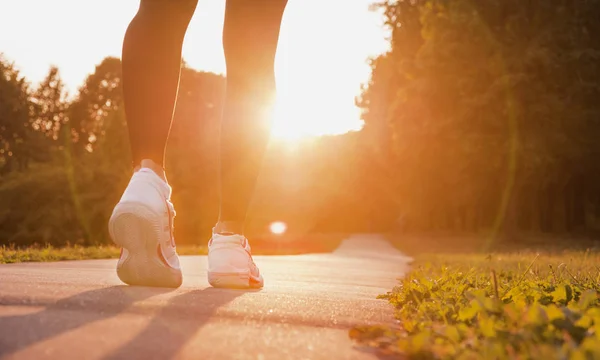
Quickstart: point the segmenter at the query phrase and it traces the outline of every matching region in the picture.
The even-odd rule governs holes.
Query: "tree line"
[[[121,84],[121,64],[119,59],[109,57],[100,62],[73,96],[67,96],[58,68],[51,68],[43,81],[35,86],[28,83],[9,62],[1,60],[0,102],[0,244],[14,244],[20,246],[35,244],[100,244],[108,242],[107,221],[131,175],[132,168]],[[376,204],[365,206],[356,190],[361,176],[360,133],[306,140],[294,145],[274,142],[270,145],[249,216],[249,233],[262,234],[272,221],[285,221],[293,233],[360,231],[366,221],[368,209]],[[196,71],[183,66],[177,104],[167,152],[166,167],[169,180],[174,189],[173,200],[177,210],[175,233],[178,243],[205,244],[218,215],[218,153],[219,124],[226,78],[216,74]]]
[[[595,139],[600,133],[600,75],[599,0],[572,2],[564,0],[385,0],[373,6],[382,13],[390,33],[390,50],[371,60],[372,76],[355,102],[363,110],[364,130],[343,135],[308,139],[292,147],[275,141],[271,143],[250,213],[250,232],[261,233],[270,221],[284,220],[293,232],[457,232],[501,234],[510,239],[520,232],[553,233],[593,232],[597,228],[600,209],[600,143]],[[33,87],[5,59],[0,64],[0,244],[65,243],[95,244],[108,242],[106,222],[132,172],[121,86],[121,60],[106,57],[72,97],[66,95],[58,68],[51,68],[45,80]],[[184,67],[166,163],[169,179],[174,188],[173,200],[178,210],[175,228],[178,243],[205,243],[218,212],[218,132],[225,82],[222,76]]]
[[[505,234],[518,231],[571,232],[593,229],[600,202],[600,143],[596,140],[600,132],[600,66],[600,38],[596,35],[600,29],[600,1],[523,0],[389,0],[375,5],[384,14],[386,26],[390,29],[390,51],[372,60],[372,76],[358,102],[364,110],[365,127],[382,168],[388,173],[390,192],[406,215],[406,226],[415,230],[433,229],[467,231],[495,229]]]

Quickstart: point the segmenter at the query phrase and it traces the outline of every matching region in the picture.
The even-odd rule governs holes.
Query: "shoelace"
[[[165,202],[167,206],[168,210],[169,221],[169,225],[170,237],[171,245],[174,249],[176,247],[174,237],[174,219],[176,215],[176,212],[173,204],[168,198]]]
[[[243,244],[242,244],[243,246],[250,255],[251,253],[251,246],[250,246],[248,241],[247,238],[244,237],[243,240]]]
[[[252,267],[252,272],[258,274],[260,273],[258,269],[258,268],[254,262],[251,250],[251,246],[250,246],[249,242],[246,237],[243,237],[243,241],[241,244],[244,248],[247,253],[248,253],[250,257],[249,256],[250,263]]]
[[[172,218],[174,219],[175,215],[176,217],[176,212],[173,204],[170,200],[166,200],[166,203],[169,209],[169,212]]]
[[[251,255],[251,247],[249,244],[249,242],[245,236],[242,236],[242,238],[240,244],[248,253],[249,254]],[[212,233],[213,235],[209,241],[208,245],[211,246],[212,244],[213,238],[215,234],[215,229],[213,226]]]

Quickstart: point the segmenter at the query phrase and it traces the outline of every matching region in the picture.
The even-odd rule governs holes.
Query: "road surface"
[[[254,256],[265,278],[265,288],[259,291],[228,290],[211,288],[206,281],[206,256],[185,256],[181,258],[184,277],[183,286],[176,290],[126,286],[121,283],[115,273],[116,260],[98,260],[0,265],[0,359],[316,359],[373,359],[376,355],[354,345],[348,336],[348,329],[357,324],[389,323],[393,320],[391,306],[375,297],[390,290],[407,269],[408,259],[386,242],[373,235],[355,235],[344,241],[334,253],[290,256]]]

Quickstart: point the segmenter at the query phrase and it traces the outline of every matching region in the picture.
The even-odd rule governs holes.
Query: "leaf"
[[[571,286],[567,284],[568,285],[565,285],[566,301],[567,305],[573,298],[573,291]]]
[[[496,337],[496,332],[494,324],[494,319],[493,319],[489,317],[485,317],[487,318],[480,319],[479,322],[479,328],[481,332],[485,337],[492,338]]]
[[[572,360],[587,360],[587,358],[584,351],[580,349],[576,349],[570,354],[569,359]]]
[[[486,290],[482,289],[475,289],[477,290],[472,290],[466,295],[471,299],[478,299],[482,301],[486,298]]]
[[[458,329],[454,326],[447,326],[444,330],[444,334],[447,338],[456,343],[458,343],[459,342],[461,337]]]
[[[404,319],[402,322],[402,325],[407,332],[409,332],[409,333],[414,331],[416,327],[416,323],[412,320],[408,319]]]
[[[543,307],[538,304],[533,304],[529,309],[527,312],[527,321],[532,323],[535,324],[542,324],[546,322],[547,322],[548,318],[545,311]]]
[[[584,315],[575,322],[574,325],[579,327],[586,328],[586,329],[590,327],[593,323],[593,322],[592,318],[586,315]]]
[[[560,285],[552,292],[549,294],[553,297],[553,301],[559,303],[566,304],[567,302],[567,293],[565,287],[566,286]]]
[[[556,319],[564,319],[565,317],[564,313],[555,305],[553,304],[549,304],[551,305],[546,306],[545,310],[549,321],[552,321]]]
[[[412,337],[412,340],[410,344],[410,345],[413,351],[417,352],[424,348],[430,341],[430,335],[426,332],[421,332]]]
[[[589,354],[594,354],[593,358],[598,358],[600,355],[600,341],[592,337],[588,337],[583,340],[583,341],[581,345],[581,349],[586,351]]]
[[[593,290],[585,290],[580,296],[579,303],[578,301],[578,306],[582,309],[586,309],[597,302],[598,298],[598,294],[597,291]]]
[[[386,328],[382,326],[358,326],[351,329],[348,334],[351,339],[358,341],[363,341],[376,339],[384,335],[386,331]]]
[[[470,301],[470,305],[463,308],[459,310],[458,320],[462,321],[468,321],[472,319],[478,314],[481,309],[481,308],[480,304],[475,300]]]

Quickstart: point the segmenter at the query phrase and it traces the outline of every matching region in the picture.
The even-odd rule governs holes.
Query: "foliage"
[[[560,254],[548,255],[498,253],[486,256],[476,255],[442,254],[420,256],[415,269],[403,279],[393,291],[381,296],[395,306],[398,328],[373,328],[363,327],[352,330],[350,335],[357,340],[378,346],[386,352],[413,358],[432,359],[501,359],[508,358],[531,359],[586,359],[600,357],[600,270],[598,266],[600,255],[592,251],[578,252],[567,251]]]
[[[599,29],[596,15],[600,10],[600,1],[594,0],[574,3],[562,1],[385,0],[379,4],[390,32],[391,50],[372,60],[372,75],[358,102],[364,111],[365,129],[370,135],[371,146],[379,162],[392,169],[385,179],[391,195],[397,199],[396,213],[405,215],[405,231],[476,231],[482,229],[556,232],[575,231],[592,227],[590,218],[597,215],[600,167],[597,158],[600,149],[595,134],[600,133],[600,106],[597,99],[600,94],[600,74],[596,68],[600,52],[600,39],[594,35]]]
[[[43,144],[43,156],[20,171],[7,171],[0,179],[0,244],[12,244],[22,247],[36,244],[60,246],[71,244],[91,246],[109,243],[106,224],[113,208],[129,179],[132,170],[126,121],[122,97],[120,60],[108,57],[100,63],[72,99],[67,99],[58,70],[51,68],[47,78],[33,91],[23,91],[24,105],[31,107],[31,115],[23,118],[27,125],[22,130],[37,135],[36,140],[27,142],[30,146]],[[270,222],[277,220],[288,222],[289,231],[298,236],[313,232],[342,232],[355,231],[368,226],[368,218],[384,194],[366,189],[357,192],[357,187],[363,180],[368,161],[361,154],[361,133],[306,140],[293,146],[274,142],[270,146],[254,197],[248,227],[251,237],[262,236]],[[174,189],[173,197],[178,213],[175,223],[177,244],[205,244],[218,214],[218,136],[225,81],[222,76],[183,68],[177,106],[169,140],[166,167],[170,182]]]
[[[363,109],[364,131],[309,140],[293,145],[271,142],[250,212],[249,231],[261,234],[270,221],[285,220],[293,232],[387,232],[394,228],[403,232],[491,233],[491,238],[515,242],[517,233],[591,233],[598,229],[600,208],[600,146],[595,136],[600,132],[600,73],[596,64],[600,53],[599,22],[600,0],[572,3],[561,0],[540,1],[494,0],[384,0],[379,5],[390,33],[390,51],[371,60],[372,76],[356,103]],[[101,244],[107,241],[105,223],[132,170],[123,98],[121,60],[109,56],[97,65],[75,94],[66,95],[58,69],[51,68],[42,83],[32,87],[8,62],[0,60],[0,244]],[[218,214],[218,175],[219,123],[226,80],[219,75],[183,68],[167,156],[166,167],[178,213],[176,228],[178,243],[204,242]]]
[[[26,81],[13,66],[0,57],[0,175],[8,172],[12,170],[22,170],[26,168],[30,159],[34,154],[35,141],[30,138],[36,134],[29,126],[30,113],[31,109],[29,100],[28,89],[29,85]]]
[[[33,108],[33,113],[31,117],[31,124],[33,129],[42,133],[53,140],[57,140],[61,128],[66,122],[67,95],[64,89],[64,85],[60,76],[58,67],[51,67],[47,76],[39,85],[31,95],[30,98]]]
[[[121,189],[127,182],[126,173],[103,166],[92,167],[83,162],[70,159],[47,164],[38,164],[26,173],[14,173],[6,176],[0,184],[0,196],[3,205],[0,211],[0,236],[3,244],[17,244],[21,246],[40,244],[65,245],[69,243],[77,245],[96,245],[108,243],[107,224],[112,208],[119,198]]]

